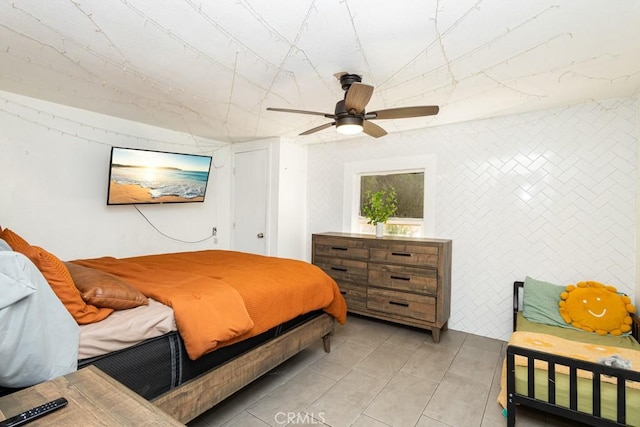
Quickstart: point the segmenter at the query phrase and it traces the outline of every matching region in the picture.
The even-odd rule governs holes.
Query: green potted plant
[[[368,224],[376,224],[376,236],[382,238],[384,226],[388,219],[396,213],[397,209],[397,196],[394,188],[392,187],[388,190],[381,189],[375,192],[367,191],[365,194],[365,201],[362,207],[362,212],[365,217],[368,218]]]

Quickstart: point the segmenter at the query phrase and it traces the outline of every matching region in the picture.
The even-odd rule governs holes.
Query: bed
[[[507,346],[498,403],[504,407],[508,427],[515,426],[517,406],[523,405],[588,425],[599,426],[609,426],[640,425],[640,345],[638,341],[638,318],[633,313],[629,332],[618,335],[602,335],[570,327],[563,318],[555,318],[560,298],[553,292],[554,285],[528,278],[525,282],[514,282],[513,305],[513,333]],[[531,316],[525,316],[527,308]],[[531,290],[528,296],[525,289]]]
[[[79,315],[102,319],[71,327],[79,330],[73,369],[94,365],[150,401],[181,422],[186,423],[305,348],[321,339],[328,353],[336,319],[343,323],[346,319],[346,305],[335,282],[315,266],[305,262],[229,251],[210,250],[117,259],[112,257],[78,260],[62,263],[77,282],[74,268],[91,270],[91,274],[109,275],[125,281],[142,293],[146,303],[134,307],[108,311],[106,317],[103,308],[92,309],[82,308]],[[146,338],[130,341],[129,337],[102,345],[93,341],[89,347],[81,345],[91,336],[95,337],[104,322],[111,334],[120,336],[114,319],[129,326],[147,322],[137,313],[159,307],[173,316],[168,319],[149,321],[157,331]],[[29,281],[36,282],[37,268],[47,280],[40,291],[29,290],[26,297],[14,298],[12,308],[23,305],[35,295],[42,297],[60,284],[47,275],[47,266],[40,264],[42,260],[27,250],[19,251],[20,242],[10,241],[14,253],[0,250],[0,267],[7,259],[19,264],[17,270],[30,272]],[[62,320],[49,321],[38,319],[38,331],[49,336],[59,334],[59,328],[46,331],[51,323],[61,324]],[[0,281],[16,274],[0,269]],[[54,299],[64,302],[64,294],[55,291]],[[9,313],[0,300],[0,317]],[[27,312],[41,314],[41,309],[27,308]],[[1,391],[5,394],[17,388],[4,387]],[[47,251],[37,248],[40,258]],[[69,352],[66,345],[57,350]],[[47,262],[53,262],[49,253],[46,257]],[[3,359],[18,360],[17,356]]]

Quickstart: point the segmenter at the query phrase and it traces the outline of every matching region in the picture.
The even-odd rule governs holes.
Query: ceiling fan
[[[380,110],[366,113],[365,108],[373,93],[374,87],[366,84],[361,83],[361,76],[347,73],[340,73],[335,75],[340,81],[342,88],[345,92],[344,100],[337,101],[334,114],[311,111],[268,107],[267,111],[273,111],[324,116],[335,121],[315,127],[304,132],[299,135],[308,135],[330,127],[334,125],[339,133],[348,135],[363,132],[370,136],[377,138],[388,134],[383,128],[369,120],[393,119],[408,118],[434,115],[439,112],[439,106],[424,106],[404,107]]]

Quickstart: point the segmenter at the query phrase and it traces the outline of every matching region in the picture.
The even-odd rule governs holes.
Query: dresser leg
[[[431,330],[432,334],[432,338],[434,343],[439,343],[440,339],[440,329],[433,329]]]

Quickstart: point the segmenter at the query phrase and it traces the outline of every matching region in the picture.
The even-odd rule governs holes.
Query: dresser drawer
[[[313,243],[314,253],[319,256],[327,256],[351,259],[359,259],[366,260],[369,256],[369,251],[365,242],[361,240],[347,239],[337,237],[325,236],[314,236]]]
[[[431,322],[436,322],[436,298],[422,295],[418,295],[375,288],[367,288],[367,308],[389,314],[421,320]]]
[[[432,269],[425,269],[414,267],[373,263],[369,263],[368,268],[368,281],[369,285],[403,291],[409,291],[417,293],[435,295],[437,291],[437,271]]]
[[[347,305],[347,310],[352,310],[361,311],[366,310],[367,293],[366,286],[354,283],[342,281],[337,281],[338,285]]]
[[[389,245],[377,247],[372,245],[369,250],[370,261],[394,263],[395,264],[409,265],[431,267],[437,267],[438,263],[438,246],[429,246],[405,244],[387,244]]]
[[[363,261],[319,256],[315,256],[314,263],[316,265],[337,281],[342,280],[357,282],[366,283],[367,279],[367,262]]]

